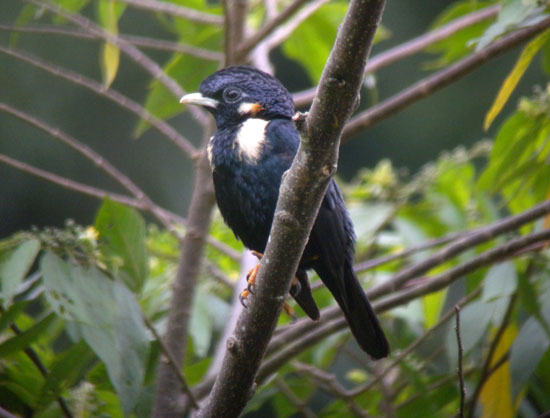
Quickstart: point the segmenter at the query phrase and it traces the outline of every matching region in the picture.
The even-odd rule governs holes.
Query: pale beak
[[[217,100],[204,96],[200,93],[192,93],[184,96],[180,99],[180,104],[190,104],[203,106],[205,107],[216,108],[219,103]]]

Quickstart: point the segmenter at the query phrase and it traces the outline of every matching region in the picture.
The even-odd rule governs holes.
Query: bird
[[[211,74],[200,83],[199,92],[187,94],[180,99],[180,103],[201,106],[213,115],[218,128],[206,146],[212,173],[216,201],[226,224],[249,250],[262,254],[266,247],[274,215],[283,173],[290,168],[300,142],[299,133],[293,121],[295,110],[291,95],[279,80],[267,73],[249,66],[230,66]],[[307,271],[314,270],[338,303],[360,348],[375,360],[389,356],[389,344],[378,319],[353,269],[355,246],[355,232],[340,190],[335,181],[331,178],[301,259],[290,293],[308,316],[315,320],[319,319],[319,311],[311,293]]]

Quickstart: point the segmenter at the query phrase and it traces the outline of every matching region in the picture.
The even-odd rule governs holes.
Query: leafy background
[[[0,165],[0,298],[0,407],[16,416],[150,416],[158,361],[162,350],[156,333],[165,330],[171,285],[178,264],[179,244],[174,234],[150,216],[107,198],[102,202],[33,178],[6,165]],[[407,266],[428,258],[432,250],[399,257],[403,251],[443,237],[453,238],[532,208],[550,196],[550,43],[548,29],[518,48],[490,62],[469,76],[365,131],[342,147],[339,175],[358,234],[357,265],[395,255],[393,261],[364,269],[361,278],[366,287],[382,284]],[[299,354],[262,382],[246,409],[246,416],[340,416],[365,413],[375,416],[454,416],[460,405],[456,368],[458,357],[453,306],[460,303],[463,370],[470,416],[535,416],[550,408],[550,310],[549,251],[546,239],[468,273],[450,285],[390,310],[381,317],[394,352],[388,361],[373,363],[363,357],[346,331],[335,332]],[[74,136],[109,160],[143,189],[155,204],[185,216],[191,194],[193,167],[186,155],[148,124],[93,92],[51,75],[3,51],[0,100]],[[202,129],[164,86],[123,55],[115,45],[66,35],[37,34],[13,30],[42,24],[70,29],[68,21],[40,6],[12,0],[2,3],[2,47],[27,52],[90,78],[135,100],[159,118],[166,119],[198,148]],[[183,375],[194,389],[208,381],[227,321],[234,307],[234,290],[242,288],[239,245],[216,214],[210,229],[211,240],[224,245],[208,245],[193,300]],[[510,0],[502,3],[498,16],[467,28],[367,78],[359,112],[504,36],[548,17],[548,3]],[[223,46],[223,26],[195,22],[110,1],[59,1],[55,4],[83,14],[111,32],[172,40],[221,54]],[[0,153],[69,178],[116,192],[124,190],[90,162],[2,107],[0,114]],[[293,93],[316,85],[347,3],[330,1],[300,25],[271,56],[275,72]],[[372,55],[496,2],[389,2]],[[219,66],[217,62],[190,55],[146,50],[185,90],[194,91],[201,80]],[[512,239],[549,229],[549,217],[542,217],[441,262],[429,272],[432,278]],[[223,10],[218,3],[195,0],[176,3],[220,17]],[[263,3],[254,3],[249,12],[249,27],[260,28],[264,17]],[[315,297],[322,308],[330,308],[335,302],[314,278]],[[281,333],[292,328],[287,317],[280,318]],[[181,234],[183,226],[169,225]]]

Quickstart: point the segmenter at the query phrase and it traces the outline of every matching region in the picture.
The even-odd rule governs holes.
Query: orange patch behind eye
[[[262,111],[265,110],[264,107],[261,106],[260,103],[255,103],[251,105],[250,110],[251,115],[255,116],[256,115]]]

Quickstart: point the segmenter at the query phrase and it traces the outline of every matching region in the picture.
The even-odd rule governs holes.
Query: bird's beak
[[[217,100],[204,96],[200,93],[192,93],[183,96],[180,100],[180,104],[191,104],[203,106],[205,107],[216,108],[219,103]]]

